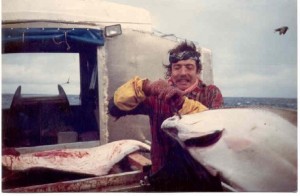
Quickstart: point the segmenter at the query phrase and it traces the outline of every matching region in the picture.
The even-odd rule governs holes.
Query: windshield
[[[20,93],[24,96],[29,95],[58,95],[58,90],[57,85],[60,84],[67,94],[70,104],[73,105],[79,104],[80,85],[79,54],[77,53],[12,53],[8,54],[2,54],[2,106],[7,109],[10,105],[12,97],[19,85],[22,89]]]

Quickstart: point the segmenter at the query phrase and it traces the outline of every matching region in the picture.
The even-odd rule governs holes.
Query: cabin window
[[[72,143],[90,141],[99,141],[100,137],[99,116],[99,112],[98,71],[98,65],[97,50],[104,45],[104,39],[102,30],[93,29],[41,28],[2,28],[2,106],[6,105],[2,109],[2,138],[3,146],[12,147],[26,147]],[[14,97],[10,101],[3,96],[10,94]]]
[[[60,84],[66,93],[70,105],[80,105],[80,88],[79,53],[11,53],[2,55],[2,108],[9,108],[11,104],[13,96],[18,86],[22,87],[21,91],[23,96],[28,96],[37,95],[37,96],[58,95],[58,90],[57,85]]]

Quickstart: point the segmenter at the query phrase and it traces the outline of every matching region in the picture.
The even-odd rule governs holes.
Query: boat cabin
[[[167,36],[162,33],[153,31],[150,13],[144,9],[98,0],[47,0],[43,1],[33,0],[3,0],[2,5],[2,148],[14,148],[21,153],[26,153],[52,149],[85,148],[94,147],[122,139],[134,139],[149,143],[151,140],[147,117],[143,116],[126,117],[117,121],[112,117],[108,115],[107,108],[108,101],[112,96],[117,87],[135,75],[152,79],[164,78],[164,72],[163,63],[167,63],[168,57],[168,50],[184,39],[173,36]],[[197,46],[202,55],[203,70],[201,77],[208,85],[213,83],[211,60],[211,50]]]

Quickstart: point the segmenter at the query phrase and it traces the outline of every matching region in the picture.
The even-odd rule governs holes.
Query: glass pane
[[[14,53],[10,54],[2,54],[2,108],[9,108],[13,94],[14,94],[18,86],[22,86],[21,94],[25,96],[28,95],[58,95],[58,90],[57,85],[60,84],[63,88],[67,95],[71,105],[76,105],[80,104],[79,98],[80,90],[80,86],[79,53]]]

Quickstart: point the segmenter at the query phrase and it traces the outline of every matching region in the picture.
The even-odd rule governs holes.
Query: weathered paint
[[[119,174],[114,174],[98,177],[88,178],[77,180],[60,182],[47,184],[39,185],[9,189],[3,190],[3,192],[40,192],[38,193],[47,192],[85,192],[108,191],[118,191],[118,187],[121,187],[124,191],[124,187],[129,188],[139,186],[139,182],[143,179],[146,174],[140,171],[133,171],[131,172],[126,172]]]

